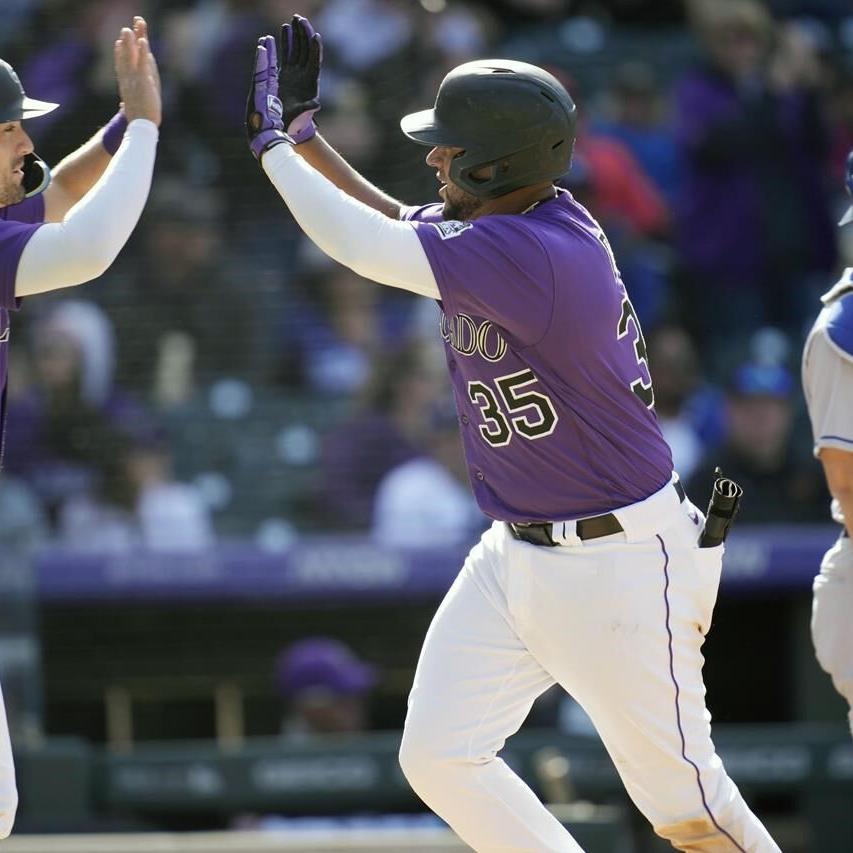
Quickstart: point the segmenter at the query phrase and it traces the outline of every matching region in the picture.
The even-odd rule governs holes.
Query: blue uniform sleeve
[[[839,353],[849,359],[853,359],[853,291],[835,301],[827,310],[826,333],[831,343]]]
[[[531,228],[517,216],[492,215],[471,222],[451,221],[415,221],[416,231],[431,265],[446,312],[486,318],[494,322],[513,336],[519,346],[529,346],[540,341],[549,328],[554,303],[555,273],[547,252]]]

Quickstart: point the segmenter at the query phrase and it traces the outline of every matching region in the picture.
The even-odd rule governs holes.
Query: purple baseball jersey
[[[593,217],[565,191],[520,215],[488,215],[470,222],[443,221],[440,203],[405,210],[403,218],[413,221],[441,293],[441,330],[456,401],[470,479],[479,506],[488,516],[505,521],[567,520],[599,514],[642,500],[664,486],[672,478],[672,456],[658,426],[642,333],[604,233]]]
[[[9,311],[20,308],[20,300],[15,297],[15,285],[19,260],[26,244],[43,221],[45,209],[43,195],[36,195],[16,205],[0,207],[0,465],[2,465],[3,443],[6,409],[6,386],[8,363],[8,349],[10,332]]]

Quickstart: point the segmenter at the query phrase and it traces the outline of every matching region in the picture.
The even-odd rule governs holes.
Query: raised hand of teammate
[[[154,56],[150,49],[151,43],[146,20],[140,16],[134,16],[132,29],[137,39],[144,38],[148,44],[149,48],[149,71],[156,87],[158,93],[161,93],[161,83],[158,65]]]
[[[297,145],[315,136],[316,128],[313,117],[320,108],[319,93],[319,76],[322,59],[322,39],[307,19],[299,15],[294,15],[290,23],[283,24],[281,30],[281,57],[279,79],[279,95],[283,108],[283,122],[287,132]]]
[[[122,29],[114,48],[116,74],[124,113],[128,122],[138,118],[148,119],[158,126],[161,124],[162,111],[159,74],[156,61],[150,48],[146,22],[137,16],[134,20],[133,29],[126,27]]]
[[[275,38],[269,34],[259,39],[256,50],[252,81],[247,102],[246,119],[246,127],[250,150],[259,161],[264,153],[277,144],[294,142],[284,131],[283,113],[282,104],[278,96],[279,82],[278,50]]]

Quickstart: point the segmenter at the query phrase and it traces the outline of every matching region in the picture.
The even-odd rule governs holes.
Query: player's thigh
[[[428,739],[432,750],[450,757],[466,760],[487,757],[500,749],[505,738],[517,731],[537,697],[555,682],[531,656],[513,629],[508,611],[473,578],[467,563],[439,608],[428,630],[418,663],[410,695],[403,746]]]
[[[702,673],[704,659],[701,650],[711,617],[721,570],[722,549],[699,549],[676,528],[659,536],[660,556],[644,566],[630,597],[639,628],[625,645],[625,677],[609,681],[609,702],[594,693],[589,711],[633,800],[655,826],[670,825],[682,815],[701,812],[731,800],[733,787],[714,752]]]
[[[820,573],[815,577],[811,626],[812,636],[818,661],[832,677],[837,686],[849,701],[853,702],[853,604],[853,547],[849,538],[841,538],[824,556]]]
[[[702,676],[702,646],[716,596],[721,566],[721,549],[696,549],[697,527],[684,512],[658,536],[644,542],[589,549],[580,565],[584,579],[574,578],[563,598],[557,589],[532,601],[532,610],[548,616],[544,624],[556,622],[561,610],[567,627],[553,631],[557,644],[537,629],[539,640],[531,645],[540,661],[589,713],[631,795],[654,824],[668,823],[671,815],[689,811],[701,795],[696,784],[696,767],[709,774],[708,787],[717,787],[716,766]]]

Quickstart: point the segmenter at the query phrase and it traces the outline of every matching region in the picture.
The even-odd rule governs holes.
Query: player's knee
[[[837,643],[822,643],[815,636],[815,647],[817,659],[823,670],[830,675],[834,686],[837,691],[847,702],[849,706],[853,709],[853,669],[851,665],[849,649],[839,649]]]
[[[833,683],[839,693],[847,702],[849,706],[853,709],[853,677],[849,670],[849,663],[844,672],[838,672],[832,676]]]
[[[433,785],[443,774],[443,768],[447,767],[448,763],[438,750],[435,735],[424,729],[407,725],[404,731],[398,756],[399,763],[404,775],[414,789],[419,792]]]
[[[13,785],[11,788],[0,793],[0,839],[5,839],[10,835],[14,824],[18,803],[18,796],[16,788]]]
[[[812,619],[811,629],[812,639],[816,657],[822,669],[834,677],[839,670],[844,667],[847,662],[848,652],[843,638],[839,636],[833,625],[824,623],[817,614]]]
[[[408,726],[404,730],[398,755],[398,760],[403,773],[413,788],[417,789],[420,785],[421,780],[427,775],[427,769],[432,760],[429,744],[425,738]]]

